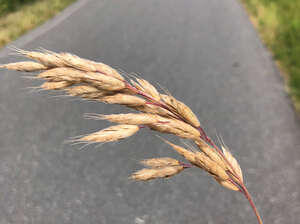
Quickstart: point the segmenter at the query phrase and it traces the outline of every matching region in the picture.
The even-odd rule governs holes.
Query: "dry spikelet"
[[[227,169],[231,171],[235,174],[237,175],[240,180],[241,181],[237,180],[237,182],[243,182],[243,176],[242,171],[240,167],[240,166],[237,161],[227,149],[223,146],[222,145],[222,150],[224,155],[227,160],[231,165],[227,165]],[[233,177],[234,179],[236,178],[234,177]]]
[[[53,56],[55,56],[63,62],[64,66],[69,67],[75,68],[79,70],[89,72],[94,72],[98,70],[96,68],[89,60],[81,58],[73,54],[67,53],[52,53]]]
[[[78,85],[80,86],[75,86],[63,89],[71,96],[79,96],[79,97],[91,100],[96,100],[106,95],[113,94],[113,93],[109,91],[101,90],[97,89],[96,87],[83,85]]]
[[[115,125],[117,126],[112,126],[102,130],[88,135],[83,137],[73,141],[77,142],[110,142],[115,141],[129,137],[136,133],[139,129],[140,128],[136,125]]]
[[[125,88],[125,83],[122,81],[118,79],[111,76],[104,75],[100,73],[90,72],[86,72],[82,80],[84,82],[86,82],[97,87],[98,88],[106,90],[113,91],[121,90]]]
[[[50,81],[67,81],[77,83],[84,82],[101,89],[112,91],[121,90],[125,88],[125,83],[113,77],[107,76],[100,73],[90,72],[85,72],[72,68],[62,67],[60,68],[54,68],[41,73],[37,76],[39,78],[46,79]]]
[[[176,166],[181,165],[179,161],[175,159],[167,157],[164,157],[160,158],[155,158],[142,160],[141,163],[142,164],[145,166],[152,168],[159,168],[167,166]]]
[[[153,179],[161,178],[165,178],[176,175],[177,174],[181,172],[184,168],[183,166],[179,165],[177,166],[167,166],[160,168],[146,169],[142,169],[134,173],[130,176],[130,179],[133,179],[139,181],[145,181]]]
[[[64,81],[60,81],[58,82],[44,82],[40,87],[47,90],[56,90],[63,89],[73,84],[70,82]]]
[[[116,78],[120,80],[124,80],[124,77],[119,74],[116,70],[105,64],[102,63],[90,62],[93,63],[96,68],[96,71]]]
[[[105,96],[99,99],[101,101],[110,104],[117,104],[126,105],[132,107],[136,107],[144,105],[146,105],[146,100],[142,98],[135,96],[130,95],[121,93],[118,93],[113,95],[107,96]]]
[[[152,129],[160,132],[173,134],[180,137],[185,138],[192,139],[196,139],[200,137],[200,133],[194,128],[190,125],[186,123],[179,120],[166,118],[161,118],[159,122],[152,124],[151,124],[148,126]]]
[[[163,139],[166,143],[172,146],[174,150],[185,158],[193,164],[205,170],[220,180],[228,180],[229,178],[224,169],[223,169],[217,164],[209,158],[203,153],[202,152],[198,152],[194,153],[180,146],[174,144],[164,139]]]
[[[66,66],[72,67],[83,71],[90,72],[99,72],[106,75],[111,76],[120,80],[123,81],[124,79],[116,70],[105,64],[92,61],[91,60],[83,59],[73,54],[67,53],[61,53],[59,54],[53,53],[56,57],[62,60]]]
[[[196,140],[195,142],[199,149],[206,154],[209,158],[215,162],[221,167],[225,170],[226,170],[228,165],[226,163],[222,157],[216,152],[214,148],[213,148],[202,140]]]
[[[141,113],[139,114],[131,113],[127,113],[129,114],[120,114],[102,115],[94,116],[94,118],[102,119],[117,123],[133,125],[147,125],[153,123],[158,122],[158,121],[160,117],[157,115]]]
[[[198,119],[191,109],[182,102],[176,99],[172,96],[167,95],[163,94],[160,94],[161,97],[164,102],[174,110],[176,111],[176,113],[180,115],[186,121],[192,125],[196,127],[200,127],[200,123]]]
[[[28,61],[24,61],[24,62],[11,63],[3,65],[0,65],[0,68],[5,68],[5,69],[21,71],[27,72],[31,72],[43,70],[46,70],[48,67],[42,64],[35,62]]]
[[[133,82],[133,83],[137,89],[141,90],[153,97],[156,101],[159,101],[160,99],[160,95],[155,87],[147,81],[143,79],[136,78],[137,82],[138,80],[139,85],[135,82]]]
[[[43,72],[37,75],[37,77],[41,79],[45,79],[49,81],[68,81],[76,83],[79,83],[83,77],[84,75],[85,74],[81,71],[76,70],[76,69],[64,67],[59,67],[61,68],[53,68]]]
[[[197,163],[196,162],[195,155],[196,154],[180,146],[174,144],[168,141],[163,138],[161,138],[164,142],[170,145],[175,151],[193,164]]]
[[[214,176],[218,177],[221,180],[228,180],[229,178],[229,177],[224,169],[221,167],[215,162],[208,157],[202,152],[199,152],[195,153],[195,164],[204,169],[208,172]]]
[[[37,61],[48,67],[62,67],[66,65],[58,58],[54,55],[47,53],[40,52],[36,51],[27,51],[19,49],[16,49],[17,53],[18,53],[26,57]]]
[[[86,85],[77,85],[79,86],[75,86],[67,88],[66,87],[66,91],[72,96],[80,96],[84,94],[94,93],[101,92],[103,91],[101,91],[95,87]]]
[[[231,180],[222,180],[216,177],[214,177],[217,182],[224,187],[230,190],[237,191],[239,191],[239,188],[231,182],[229,181]]]
[[[134,109],[138,111],[144,112],[147,113],[155,114],[160,115],[166,117],[170,117],[172,116],[170,112],[163,108],[156,106],[157,105],[146,104],[146,105],[131,107]]]

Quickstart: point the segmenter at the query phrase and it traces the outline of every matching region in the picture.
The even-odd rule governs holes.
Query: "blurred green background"
[[[15,10],[19,7],[23,5],[21,4],[25,4],[27,3],[37,1],[35,0],[0,0],[0,10],[1,14],[0,15],[2,15],[8,12],[14,11]]]
[[[280,68],[286,79],[287,83],[288,91],[294,101],[297,111],[300,112],[300,0],[242,0],[248,10],[252,20],[261,35],[264,42],[272,52],[275,60],[278,62]]]
[[[0,0],[0,47],[2,47],[11,41],[14,40],[23,34],[41,24],[58,13],[75,0]]]

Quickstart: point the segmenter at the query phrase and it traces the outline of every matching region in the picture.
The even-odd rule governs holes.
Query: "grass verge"
[[[288,92],[291,96],[298,112],[300,112],[300,12],[300,0],[242,0],[248,11],[251,19],[255,26],[258,30],[264,42],[272,52],[276,61],[283,72],[288,88]]]
[[[14,40],[23,34],[44,22],[55,15],[71,3],[76,0],[39,0],[41,1],[36,1],[20,4],[13,11],[9,12],[4,11],[0,12],[0,47],[2,47],[12,40]]]

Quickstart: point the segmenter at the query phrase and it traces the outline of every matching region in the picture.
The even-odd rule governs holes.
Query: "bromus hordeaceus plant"
[[[145,168],[132,174],[130,178],[139,181],[145,181],[158,178],[166,178],[177,174],[188,168],[197,167],[207,171],[220,185],[231,190],[240,192],[246,197],[254,211],[259,223],[263,224],[259,214],[244,183],[241,169],[237,161],[222,142],[220,148],[207,136],[198,119],[189,107],[169,94],[162,94],[149,82],[140,78],[126,79],[116,70],[105,64],[83,59],[70,53],[56,53],[48,51],[28,51],[16,49],[17,53],[23,56],[35,60],[0,65],[0,68],[28,72],[41,72],[34,77],[45,81],[40,87],[41,89],[65,91],[67,95],[80,97],[89,100],[93,100],[111,104],[120,104],[136,110],[139,113],[115,114],[108,115],[94,114],[87,114],[87,118],[111,121],[118,124],[91,134],[71,140],[80,143],[111,142],[126,138],[135,134],[143,126],[159,132],[173,134],[179,137],[193,141],[197,149],[179,146],[163,139],[168,144],[188,162],[182,162],[172,158],[154,158],[141,161]]]

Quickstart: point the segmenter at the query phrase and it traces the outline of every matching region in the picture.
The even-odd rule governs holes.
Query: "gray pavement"
[[[128,72],[136,72],[149,81],[165,86],[174,96],[188,104],[198,116],[210,135],[221,134],[233,153],[239,161],[244,172],[244,178],[265,223],[279,224],[284,223],[300,223],[300,197],[299,193],[300,175],[300,123],[284,90],[282,79],[271,58],[259,39],[240,3],[236,0],[205,0],[201,1],[159,0],[140,1],[136,0],[93,0],[82,0],[69,7],[62,14],[14,42],[14,46],[29,49],[41,47],[55,51],[68,51],[84,57],[104,62]],[[106,127],[108,123],[82,119],[85,112],[104,113],[115,113],[126,110],[121,107],[54,97],[48,93],[32,93],[26,87],[38,85],[38,81],[22,79],[20,74],[1,70],[0,85],[0,223],[33,223],[112,224],[116,223],[143,224],[257,223],[249,205],[242,195],[222,188],[210,177],[198,169],[190,169],[173,178],[145,183],[135,183],[126,178],[139,167],[138,160],[159,156],[178,156],[150,131],[145,129],[133,137],[122,142],[78,150],[79,146],[71,146],[62,142],[70,137],[91,132]],[[21,59],[11,55],[6,47],[0,51],[0,63],[12,62]]]

